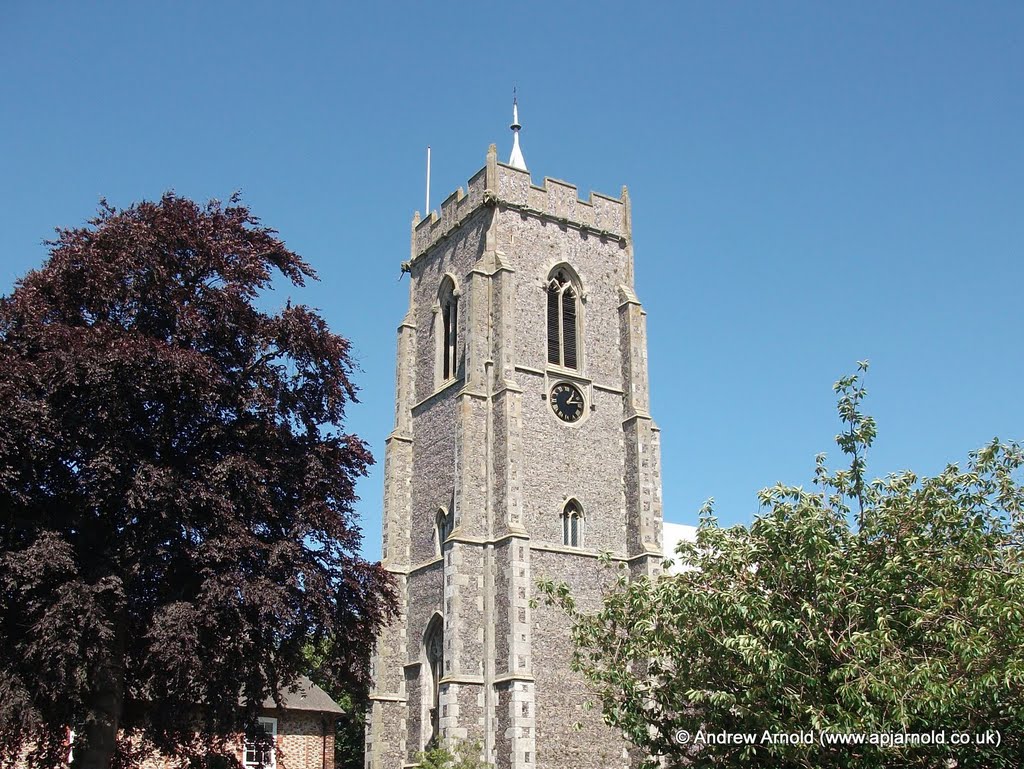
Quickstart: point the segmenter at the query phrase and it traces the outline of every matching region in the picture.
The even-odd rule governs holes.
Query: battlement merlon
[[[420,257],[456,230],[481,206],[490,206],[517,212],[525,216],[533,216],[627,244],[631,238],[631,216],[628,192],[625,186],[619,199],[591,191],[589,200],[579,199],[577,186],[545,176],[542,186],[533,185],[529,172],[498,162],[493,144],[487,157],[487,165],[470,178],[465,191],[460,187],[442,202],[439,211],[433,211],[421,221],[418,212],[413,220],[411,254],[413,260]]]

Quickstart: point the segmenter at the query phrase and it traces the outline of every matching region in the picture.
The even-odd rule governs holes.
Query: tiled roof
[[[342,708],[322,689],[305,676],[301,676],[293,687],[282,689],[281,694],[283,708],[289,710],[311,711],[325,713],[343,713]],[[269,697],[263,703],[264,708],[278,708],[273,698]]]

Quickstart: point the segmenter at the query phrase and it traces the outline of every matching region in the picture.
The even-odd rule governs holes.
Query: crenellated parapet
[[[498,188],[496,192],[498,204],[526,215],[531,215],[614,239],[627,240],[630,235],[628,223],[628,197],[616,198],[591,191],[588,201],[580,199],[577,186],[560,180],[545,177],[542,186],[532,185],[529,172],[498,164]]]
[[[485,173],[486,169],[481,169],[468,181],[466,190],[460,187],[442,202],[438,211],[429,212],[425,218],[414,222],[412,237],[412,255],[414,260],[436,244],[444,240],[455,230],[477,209],[484,204],[486,184]]]
[[[432,211],[424,219],[414,218],[412,238],[412,260],[417,259],[453,234],[478,209],[483,206],[513,211],[525,217],[537,217],[596,236],[617,241],[625,248],[631,237],[631,218],[629,198],[625,186],[620,199],[591,191],[588,200],[580,199],[577,186],[545,176],[542,186],[533,185],[529,172],[495,161],[493,154],[489,153],[488,164],[470,179],[465,190],[461,187],[443,201],[438,211]]]

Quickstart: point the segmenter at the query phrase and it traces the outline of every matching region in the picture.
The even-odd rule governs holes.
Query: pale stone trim
[[[582,234],[595,234],[603,240],[617,240],[622,247],[627,247],[629,240],[628,235],[617,233],[605,228],[596,228],[591,225],[549,212],[540,210],[524,204],[515,203],[501,198],[489,190],[485,190],[482,201],[476,206],[467,211],[465,215],[418,253],[413,256],[413,261],[420,259],[462,227],[476,212],[487,206],[513,211],[528,216],[552,222],[578,231]],[[432,213],[429,217],[423,220],[421,224],[428,222],[432,224],[441,220]],[[591,196],[597,196],[613,202],[621,202],[614,198],[593,192]],[[593,206],[591,202],[578,199],[579,204]],[[546,191],[544,187],[532,186],[536,189]],[[557,183],[555,179],[544,180]],[[420,224],[416,228],[417,232]]]
[[[443,676],[440,680],[439,684],[456,684],[479,685],[484,685],[485,681],[484,677],[464,674],[451,674]]]
[[[539,376],[544,376],[545,372],[543,370],[516,364],[513,369],[518,372],[525,373],[533,374]]]
[[[569,368],[558,364],[549,363],[545,372],[546,375],[553,378],[563,378],[572,380],[579,384],[589,385],[592,382],[583,374],[581,370]]]
[[[499,207],[548,221],[577,230],[582,233],[587,234],[593,233],[603,239],[619,241],[620,246],[626,247],[628,241],[627,236],[603,228],[599,229],[587,224],[521,204],[515,203],[495,197],[494,204]],[[587,201],[577,201],[584,205],[593,205]]]
[[[625,395],[624,391],[620,388],[613,386],[590,381],[586,377],[580,376],[578,371],[557,367],[552,364],[547,371],[517,364],[514,366],[515,372],[528,374],[540,377],[556,376],[568,379],[576,383],[591,387],[596,390],[616,395]]]
[[[510,532],[496,538],[481,538],[473,537],[461,534],[456,529],[449,537],[447,541],[480,546],[491,545],[497,544],[509,539],[514,539],[529,540],[530,536],[525,532]]]
[[[462,384],[462,377],[457,376],[441,384],[435,391],[412,406],[411,409],[414,413],[429,402],[446,391],[456,384]]]
[[[426,570],[439,565],[443,565],[443,555],[437,555],[428,561],[410,568],[407,573],[410,575],[422,571]],[[451,537],[450,535],[448,540],[445,541],[450,541]]]
[[[653,421],[653,417],[648,413],[639,411],[626,418],[621,422],[624,426],[640,420]]]
[[[531,544],[531,550],[573,555],[591,558],[600,558],[605,553],[596,551],[559,545],[551,543],[536,542]],[[612,553],[608,555],[609,559],[614,562],[628,563],[643,558],[662,555],[662,551],[657,549],[649,549],[644,552],[632,556],[619,553]]]
[[[368,698],[372,701],[382,702],[405,703],[407,702],[407,698],[399,695],[383,694],[376,693],[378,694],[370,694]]]
[[[542,543],[538,542],[530,544],[532,550],[573,555],[591,558],[598,558],[603,554],[597,551],[551,543]],[[623,554],[611,554],[610,558],[614,561],[625,561],[630,560]]]
[[[496,677],[493,679],[492,684],[496,685],[514,682],[535,683],[535,676],[528,674],[507,673]]]
[[[498,388],[494,390],[492,397],[495,398],[499,395],[507,392],[511,393],[522,394],[526,391],[513,382],[503,382]]]
[[[530,535],[523,530],[519,531],[511,531],[496,538],[478,538],[461,534],[455,529],[444,542],[449,543],[456,543],[480,546],[495,545],[510,539],[515,539],[527,541],[531,539]],[[425,562],[405,569],[398,567],[384,567],[392,574],[407,576],[426,570],[443,563],[443,556],[436,556]],[[578,548],[563,548],[559,550],[579,554],[589,554]],[[535,549],[545,549],[547,546],[531,545]],[[629,560],[624,557],[620,558],[613,556],[615,560]]]

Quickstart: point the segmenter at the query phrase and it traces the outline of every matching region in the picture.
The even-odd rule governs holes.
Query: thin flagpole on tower
[[[429,217],[430,213],[430,182],[431,150],[430,145],[427,146],[426,163],[426,194],[425,217]]]

